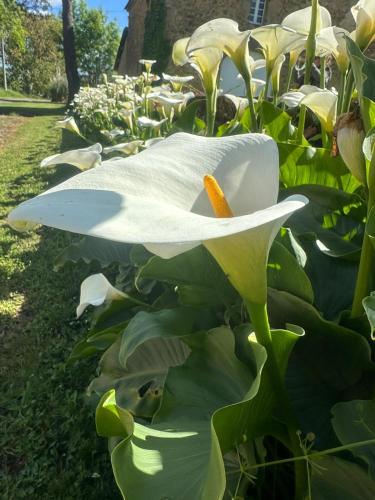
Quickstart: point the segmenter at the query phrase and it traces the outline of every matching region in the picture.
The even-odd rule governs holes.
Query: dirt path
[[[16,133],[18,129],[28,118],[23,117],[19,116],[14,116],[0,115],[0,150],[2,150],[5,146],[12,138]]]

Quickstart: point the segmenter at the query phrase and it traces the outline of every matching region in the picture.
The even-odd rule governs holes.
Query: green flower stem
[[[357,318],[363,314],[363,307],[362,302],[365,297],[369,295],[370,291],[370,278],[374,271],[374,251],[369,237],[365,233],[363,241],[359,268],[351,314],[351,318]]]
[[[289,399],[274,349],[268,317],[266,304],[259,304],[252,302],[246,302],[247,307],[258,343],[262,345],[266,350],[267,354],[267,360],[265,369],[270,377],[274,391],[278,409],[282,412],[288,431],[290,448],[294,456],[299,456],[301,452],[301,447],[297,433],[298,427]],[[307,486],[306,469],[304,464],[296,463],[295,472],[295,499],[303,499]]]
[[[206,135],[210,137],[214,136],[214,130],[216,117],[217,107],[217,91],[213,90],[212,92],[206,92],[206,119],[207,131]]]
[[[325,89],[325,75],[326,63],[326,59],[325,57],[321,57],[320,60],[320,87],[323,89]]]
[[[289,63],[288,70],[286,88],[286,93],[289,92],[292,80],[294,64]],[[282,109],[285,110],[286,108],[286,103],[284,102],[282,106]]]
[[[306,85],[310,84],[311,74],[314,60],[315,56],[316,46],[316,34],[317,26],[318,10],[319,4],[318,0],[312,0],[312,15],[311,19],[310,30],[306,44],[306,56],[305,69],[304,84]],[[302,143],[303,134],[305,126],[306,114],[306,106],[301,106],[299,121],[297,138],[299,143]]]
[[[251,131],[253,132],[257,132],[258,130],[258,126],[256,113],[254,104],[254,100],[253,95],[251,83],[251,77],[249,74],[249,76],[245,78],[245,80],[247,96],[249,102],[249,106],[251,121]]]
[[[364,312],[362,303],[364,298],[368,296],[371,291],[372,286],[372,277],[375,271],[375,254],[373,246],[369,236],[365,233],[362,246],[360,261],[351,313],[351,317],[354,318],[361,316]],[[368,185],[369,195],[367,213],[369,215],[371,210],[375,204],[375,157],[374,155],[370,165],[369,172]]]
[[[319,4],[319,0],[312,0],[312,13],[311,20],[310,29],[306,44],[306,58],[305,73],[304,84],[310,84],[311,73],[316,51],[316,38],[317,24]]]
[[[341,113],[345,113],[349,111],[352,98],[352,96],[354,88],[354,75],[352,70],[350,70],[346,80],[346,84],[344,96],[342,106]]]
[[[337,109],[337,115],[340,116],[342,112],[343,102],[345,90],[346,80],[346,74],[342,72],[340,72],[340,78],[339,91]]]
[[[375,439],[371,439],[363,441],[351,443],[341,446],[321,451],[310,453],[303,455],[287,459],[284,459],[258,464],[248,466],[246,470],[256,469],[271,466],[290,463],[298,461],[302,461],[309,460],[315,458],[319,458],[322,456],[338,453],[349,450],[370,445],[375,445]]]
[[[298,127],[297,134],[297,140],[298,144],[302,144],[304,136],[304,132],[307,109],[306,106],[302,105],[300,107],[300,111]]]
[[[294,65],[290,63],[289,64],[288,68],[287,81],[286,88],[286,92],[289,92],[291,85],[293,73]]]

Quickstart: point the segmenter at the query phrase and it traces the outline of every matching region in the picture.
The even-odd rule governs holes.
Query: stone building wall
[[[236,20],[242,30],[251,27],[248,20],[252,0],[165,0],[167,16],[164,36],[172,44],[178,39],[190,35],[198,26],[214,18],[227,17]],[[144,24],[147,11],[151,0],[130,0],[126,7],[129,13],[129,32],[123,56],[125,60],[122,65],[128,74],[137,74],[140,69],[138,61],[142,56],[144,33]],[[263,24],[279,23],[287,14],[312,4],[310,0],[267,0]],[[333,24],[351,30],[355,27],[350,11],[350,7],[355,4],[356,0],[321,0],[321,5],[327,7],[332,14]]]
[[[131,75],[135,75],[139,73],[140,66],[138,61],[142,58],[144,36],[145,32],[145,20],[149,5],[150,0],[130,0],[126,7],[129,14],[128,20],[129,30],[122,59],[120,66],[124,73]]]

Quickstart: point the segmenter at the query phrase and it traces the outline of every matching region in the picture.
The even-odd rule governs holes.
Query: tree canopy
[[[79,70],[82,78],[91,84],[97,84],[102,74],[112,72],[116,55],[120,40],[120,31],[117,23],[112,21],[108,21],[107,17],[102,9],[92,9],[88,7],[85,0],[78,0],[74,2],[74,20],[75,40],[78,64]]]

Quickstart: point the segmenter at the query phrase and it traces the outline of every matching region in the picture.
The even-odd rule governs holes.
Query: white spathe
[[[163,119],[159,121],[158,120],[150,119],[151,118],[144,116],[142,116],[137,119],[137,124],[141,127],[146,128],[150,128],[159,129],[167,120],[168,119]]]
[[[337,114],[337,95],[333,92],[329,90],[319,90],[319,91],[310,93],[301,100],[300,104],[309,108],[319,119],[326,132],[332,133],[336,124]]]
[[[284,26],[273,24],[254,29],[251,33],[251,37],[255,39],[261,46],[266,62],[267,73],[270,75],[274,67],[274,65],[280,56],[295,50],[302,51],[306,40],[306,36],[294,30]]]
[[[138,152],[139,148],[139,147],[143,145],[143,141],[139,140],[135,140],[130,142],[124,143],[120,143],[116,145],[104,148],[103,153],[108,154],[114,152],[121,152],[128,155],[136,154]]]
[[[56,128],[60,128],[68,130],[78,135],[81,135],[78,126],[75,121],[74,117],[70,116],[71,117],[68,117],[63,120],[57,121],[55,125]]]
[[[224,18],[219,18],[210,21],[197,28],[192,35],[187,46],[186,51],[189,56],[193,54],[197,50],[209,48],[209,47],[218,49],[231,58],[237,67],[241,74],[250,76],[250,67],[253,62],[249,53],[249,41],[251,30],[243,31],[239,31],[238,23],[230,19]]]
[[[310,30],[312,14],[312,6],[302,9],[298,10],[292,13],[285,17],[281,24],[286,27],[290,28],[302,34],[307,35],[309,34]],[[319,6],[318,9],[318,14],[316,31],[317,35],[323,29],[332,26],[332,22],[330,13],[325,7]]]
[[[321,57],[322,57],[332,54],[335,59],[341,73],[345,74],[349,66],[349,57],[346,45],[346,38],[351,36],[349,32],[342,28],[336,27],[328,27],[322,30],[321,30],[316,39],[316,54]]]
[[[353,37],[362,50],[368,47],[369,44],[374,40],[375,36],[375,0],[359,0],[357,4],[352,7],[351,11],[353,16],[356,23],[356,28]]]
[[[266,265],[269,249],[280,227],[293,212],[303,207],[307,202],[306,197],[295,195],[278,204],[279,180],[278,146],[268,135],[248,134],[218,138],[209,138],[179,133],[173,135],[136,155],[116,162],[106,161],[101,166],[78,175],[17,207],[8,217],[10,225],[19,230],[26,230],[42,224],[77,233],[94,236],[116,241],[142,244],[152,252],[164,258],[171,258],[203,243],[214,256],[239,292],[250,300],[263,303],[266,299]],[[202,180],[208,174],[214,176],[224,191],[235,216],[231,218],[215,218]]]
[[[280,101],[284,103],[289,108],[294,108],[300,105],[301,102],[304,97],[312,93],[322,91],[319,87],[311,85],[302,85],[298,90],[285,93],[280,97]]]
[[[99,165],[101,162],[101,156],[102,148],[101,144],[97,143],[87,148],[73,150],[60,154],[53,155],[42,160],[40,167],[46,167],[53,166],[61,164],[69,164],[74,166],[82,170],[87,170]]]
[[[103,274],[99,273],[90,276],[83,281],[81,285],[80,296],[80,301],[76,310],[77,318],[81,316],[85,309],[90,305],[95,306],[99,306],[106,302],[114,300],[118,300],[127,296],[124,293],[112,286],[105,276]]]
[[[217,88],[217,82],[221,63],[224,55],[220,49],[209,47],[198,49],[188,55],[187,52],[187,47],[191,38],[183,38],[175,42],[172,53],[172,58],[174,63],[179,66],[182,66],[188,63],[197,71],[202,81],[204,87],[207,94],[212,94]]]

